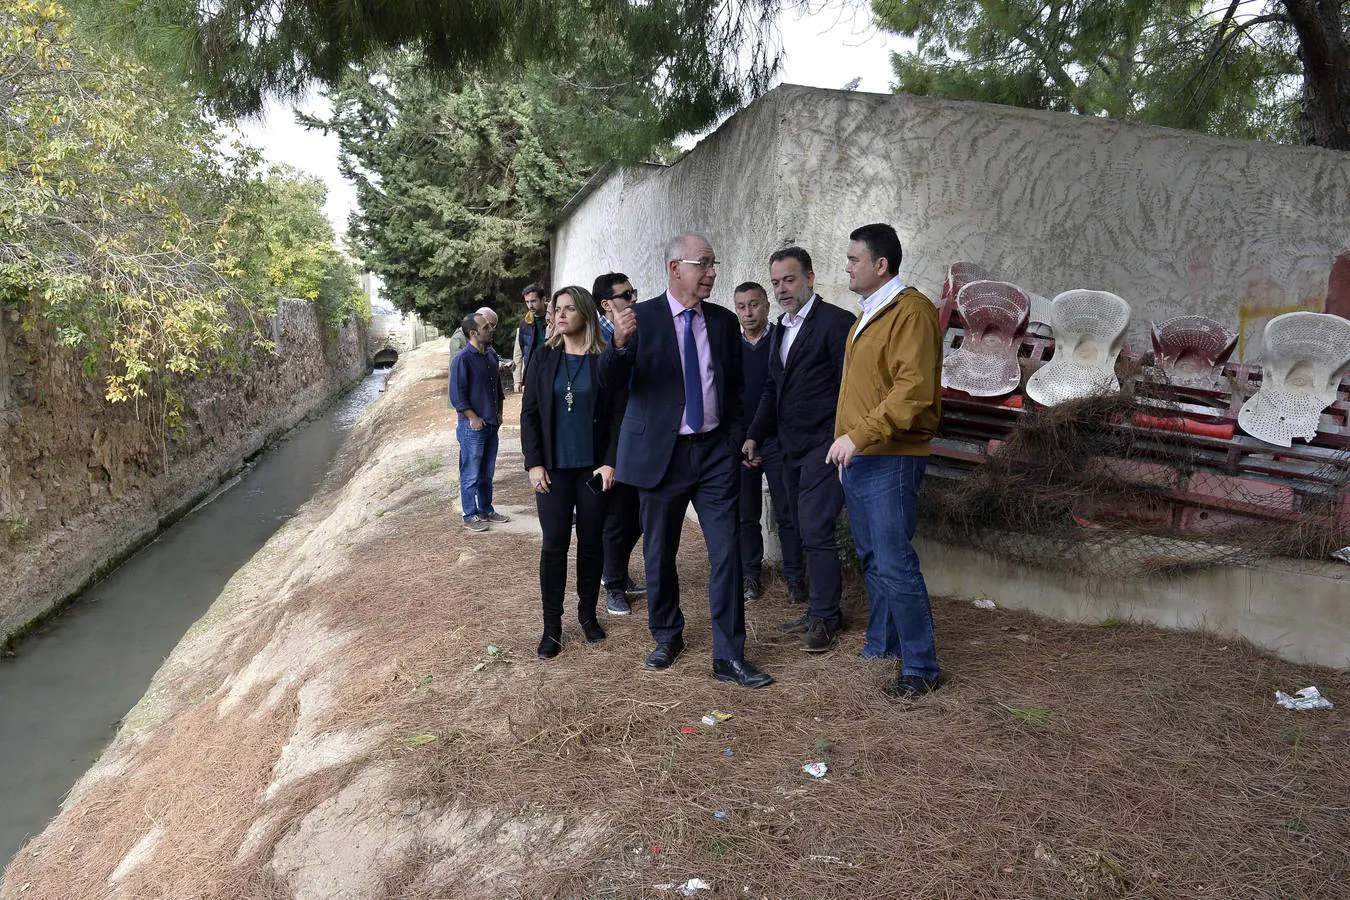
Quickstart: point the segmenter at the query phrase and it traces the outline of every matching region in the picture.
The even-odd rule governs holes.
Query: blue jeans
[[[467,418],[460,416],[457,426],[457,437],[459,445],[459,473],[461,502],[465,522],[476,516],[487,516],[495,511],[492,504],[493,484],[498,446],[499,425],[486,425],[480,430],[476,431],[471,428]]]
[[[863,655],[871,657],[897,657],[903,660],[902,674],[937,679],[939,671],[929,597],[912,540],[916,526],[919,489],[926,467],[927,457],[858,455],[843,472],[842,479],[855,548],[863,568],[870,609]]]

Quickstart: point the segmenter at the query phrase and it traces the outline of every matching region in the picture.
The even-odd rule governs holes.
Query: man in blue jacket
[[[617,478],[639,489],[648,593],[648,626],[656,647],[644,663],[649,670],[668,669],[684,649],[677,557],[686,511],[691,502],[698,515],[709,557],[709,601],[713,643],[713,678],[747,687],[761,688],[774,680],[744,659],[746,633],[737,541],[740,451],[745,429],[742,385],[741,336],[736,314],[709,301],[719,263],[707,237],[687,232],[676,237],[665,248],[667,288],[662,294],[625,309],[615,317],[613,339],[602,355],[602,366],[609,383],[629,385],[629,396],[618,445]]]
[[[479,312],[464,317],[461,328],[468,339],[468,345],[454,357],[450,365],[449,403],[457,412],[457,437],[459,445],[460,492],[464,524],[469,531],[480,532],[488,530],[490,523],[506,523],[510,517],[496,512],[492,504],[493,482],[504,398],[504,392],[498,355],[489,342],[491,333],[486,320]]]

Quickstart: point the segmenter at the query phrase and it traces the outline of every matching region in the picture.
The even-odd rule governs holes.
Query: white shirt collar
[[[862,314],[852,333],[855,341],[858,336],[874,317],[897,297],[906,287],[898,274],[871,295],[861,301]]]
[[[871,295],[861,301],[861,307],[865,316],[870,316],[897,296],[906,288],[902,278],[897,274]]]
[[[802,323],[809,313],[812,308],[817,295],[813,295],[795,316],[785,313],[782,322],[783,326],[787,328],[796,328]]]

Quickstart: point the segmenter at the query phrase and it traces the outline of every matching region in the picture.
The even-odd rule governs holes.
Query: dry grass
[[[791,615],[777,585],[747,610],[750,658],[776,675],[776,685],[758,692],[731,688],[710,679],[705,556],[696,527],[687,527],[681,563],[689,650],[668,673],[640,669],[649,645],[643,615],[606,621],[608,641],[588,646],[571,622],[560,658],[546,663],[533,658],[539,627],[536,541],[525,532],[462,532],[452,492],[410,485],[352,548],[349,570],[300,590],[287,604],[287,615],[319,614],[326,627],[359,635],[327,662],[342,678],[341,702],[329,708],[318,731],[378,725],[387,737],[364,763],[392,774],[393,803],[434,815],[467,808],[522,824],[529,845],[481,839],[466,848],[421,841],[384,867],[380,891],[389,898],[510,897],[673,897],[657,885],[703,877],[720,897],[1048,898],[1052,897],[1289,898],[1350,896],[1350,722],[1343,711],[1293,714],[1275,707],[1271,693],[1315,683],[1333,700],[1350,704],[1350,674],[1283,662],[1238,641],[1136,626],[1074,626],[949,598],[935,601],[939,649],[951,682],[939,693],[916,705],[893,705],[878,690],[890,670],[856,658],[864,615],[856,584],[847,591],[852,626],[834,654],[808,658],[773,629]],[[296,724],[294,692],[254,719],[261,688],[232,715],[216,716],[220,690],[197,697],[144,741],[134,774],[99,785],[11,865],[5,889],[32,884],[23,897],[107,897],[106,876],[150,823],[166,827],[163,843],[124,883],[125,897],[290,897],[293,890],[266,866],[280,838],[357,774],[357,762],[299,780],[267,805],[271,824],[238,856],[278,753]],[[532,503],[517,454],[505,451],[499,463],[499,507],[527,515]],[[414,386],[399,430],[410,435],[443,414],[443,396],[430,379]],[[829,775],[814,781],[800,770],[811,759],[829,763]],[[735,716],[716,728],[698,722],[714,708]],[[250,641],[259,650],[272,634],[264,621]]]

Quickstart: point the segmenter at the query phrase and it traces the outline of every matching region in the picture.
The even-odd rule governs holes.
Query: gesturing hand
[[[636,315],[633,307],[628,307],[617,314],[614,320],[614,328],[613,343],[616,348],[624,348],[637,330]]]

